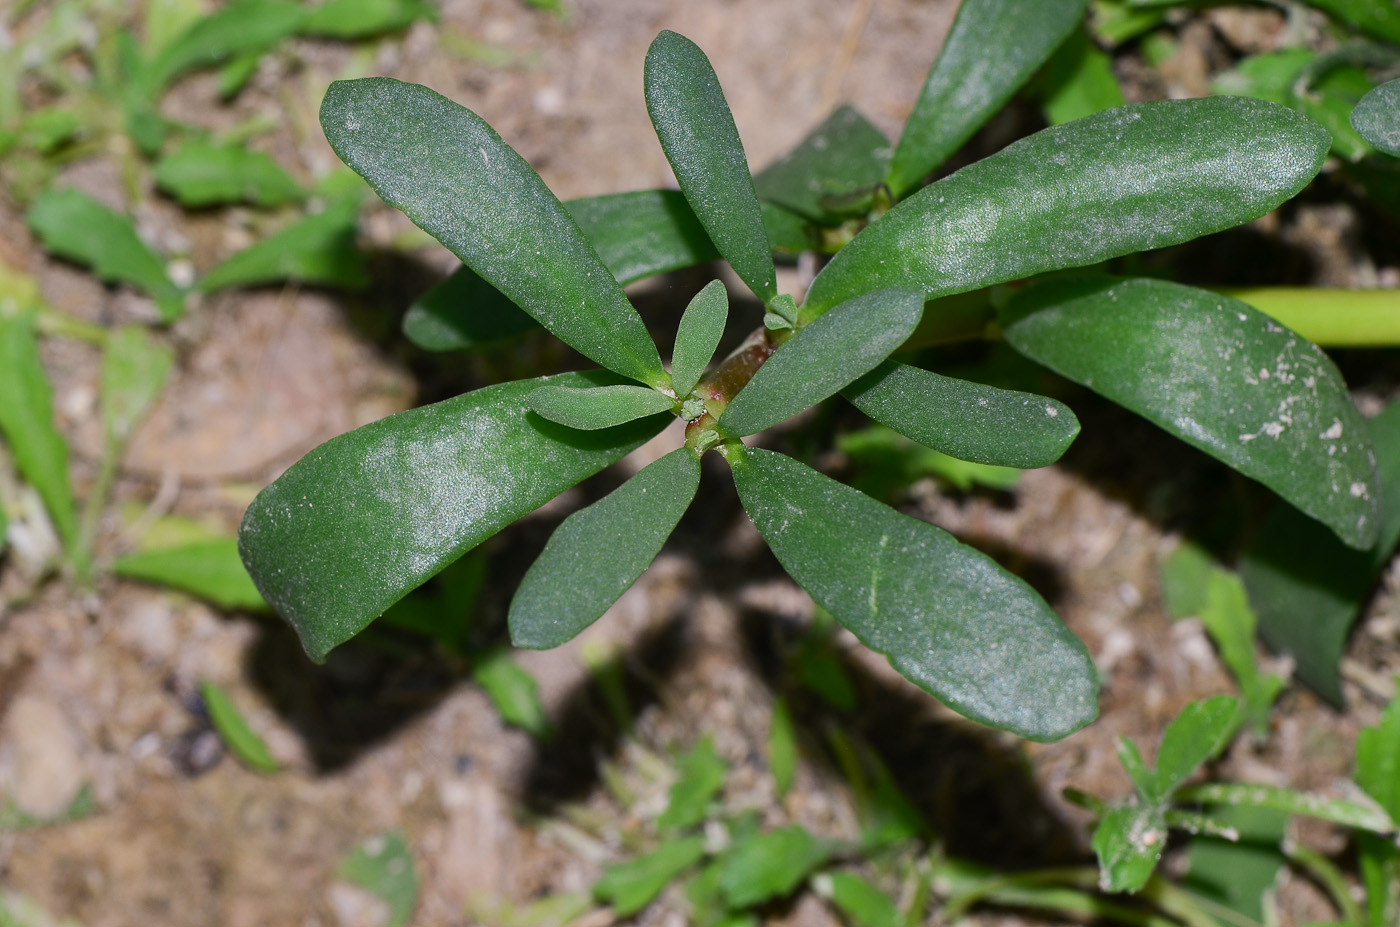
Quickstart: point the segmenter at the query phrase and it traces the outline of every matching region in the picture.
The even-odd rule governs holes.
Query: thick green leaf
[[[297,30],[307,13],[306,7],[288,0],[234,0],[215,13],[199,18],[182,34],[168,43],[151,63],[145,78],[143,92],[153,99],[172,80],[188,70],[211,66],[247,53],[265,51]]]
[[[1279,810],[1289,814],[1306,816],[1377,834],[1393,834],[1396,830],[1396,824],[1385,811],[1377,805],[1301,792],[1289,788],[1241,783],[1208,783],[1180,790],[1177,796],[1180,801],[1192,803],[1242,805]]]
[[[306,194],[298,183],[268,155],[240,146],[222,146],[191,140],[155,164],[153,171],[155,182],[160,189],[173,195],[182,205],[196,207],[238,202],[246,202],[261,206],[274,206],[303,199]]]
[[[1136,892],[1144,886],[1156,867],[1167,838],[1167,826],[1162,809],[1156,806],[1130,805],[1114,807],[1100,820],[1092,839],[1092,846],[1099,860],[1101,889],[1111,892]]]
[[[240,559],[237,539],[221,538],[169,547],[147,549],[119,557],[113,564],[113,572],[118,576],[174,588],[226,608],[253,611],[266,611],[268,607]]]
[[[681,193],[669,190],[647,190],[567,201],[563,204],[613,276],[622,284],[715,259],[719,255]],[[402,322],[406,338],[425,350],[442,351],[469,348],[530,330],[539,324],[465,265],[411,304]]]
[[[1400,80],[1392,80],[1373,89],[1363,97],[1352,112],[1350,118],[1351,125],[1368,143],[1389,154],[1400,157]]]
[[[711,803],[723,788],[727,772],[727,766],[715,750],[711,736],[705,735],[688,751],[676,760],[678,777],[669,790],[669,801],[666,809],[657,820],[657,828],[662,831],[676,831],[689,829],[703,823],[709,812]]]
[[[690,393],[699,381],[713,356],[723,334],[728,314],[728,297],[722,281],[716,280],[708,284],[692,299],[679,323],[672,360],[672,381],[677,395],[683,397]]]
[[[645,95],[651,121],[683,192],[714,244],[744,282],[766,305],[777,295],[775,271],[753,183],[738,132],[714,70],[703,51],[688,38],[664,29],[651,44],[645,63]]]
[[[364,258],[355,247],[358,204],[348,199],[333,203],[320,213],[306,216],[228,258],[197,282],[198,288],[207,292],[238,286],[247,287],[282,281],[293,281],[339,287],[352,290],[362,288],[370,282],[364,266]]]
[[[919,323],[924,300],[916,290],[885,289],[854,298],[806,326],[776,350],[732,400],[719,417],[719,426],[735,436],[750,435],[781,422],[835,393],[872,369],[899,347]]]
[[[796,729],[791,713],[784,699],[779,698],[774,701],[768,744],[768,759],[776,790],[780,797],[787,795],[794,783],[798,761],[798,745]]]
[[[1042,0],[1030,5],[1013,0],[964,0],[895,150],[886,181],[897,196],[901,196],[961,147],[1037,70],[1082,19],[1088,0]]]
[[[108,440],[119,444],[125,441],[159,396],[174,362],[174,354],[170,347],[155,340],[142,326],[128,325],[110,330],[104,346],[101,382],[101,404]]]
[[[36,488],[63,544],[70,548],[76,537],[77,525],[76,509],[68,476],[68,445],[54,424],[52,390],[41,362],[33,321],[24,316],[10,316],[0,313],[0,397],[0,434],[8,445],[21,476]]]
[[[866,202],[882,182],[891,152],[890,143],[881,132],[852,107],[842,106],[835,111],[794,149],[756,175],[753,180],[756,193],[761,198],[817,222],[832,222]]]
[[[948,377],[889,360],[846,388],[842,393],[865,414],[924,445],[963,460],[1003,467],[1034,468],[1046,466],[1060,457],[1080,431],[1079,422],[1070,409],[1056,400],[1030,393],[1002,389]]]
[[[1097,675],[1086,649],[1027,583],[937,527],[899,513],[778,453],[753,448],[730,457],[742,504],[786,570],[823,607],[910,680],[972,719],[1037,740],[1056,740],[1089,723],[1097,714]]]
[[[1002,309],[1003,333],[1016,350],[1131,410],[1264,485],[1327,526],[1351,546],[1368,547],[1377,539],[1379,495],[1373,450],[1364,424],[1334,364],[1319,348],[1244,303],[1213,293],[1158,280],[1087,277],[1052,280],[1023,290]]]
[[[919,191],[858,234],[814,280],[802,312],[809,319],[855,294],[891,285],[921,287],[930,298],[979,288],[1052,270],[1088,265],[1133,252],[1179,243],[1257,218],[1300,191],[1317,172],[1332,142],[1326,131],[1293,111],[1257,100],[1219,97],[1205,99],[1149,102],[1117,108],[1036,133]]]
[[[825,862],[831,852],[827,845],[799,826],[793,825],[766,833],[755,833],[735,841],[721,862],[720,885],[731,909],[741,909],[790,894],[812,871]]]
[[[400,834],[392,832],[371,838],[343,858],[336,870],[336,876],[363,888],[386,903],[389,910],[389,920],[382,922],[385,927],[407,927],[416,908],[419,890],[418,876],[409,848]]]
[[[181,312],[182,292],[168,277],[162,261],[138,236],[131,220],[76,189],[66,188],[45,192],[35,199],[26,217],[30,227],[49,251],[61,257],[92,268],[101,281],[126,283],[138,288],[157,300],[164,318],[172,319]]]
[[[705,837],[697,836],[668,841],[650,853],[627,862],[605,866],[603,876],[594,886],[593,890],[596,897],[609,903],[618,917],[625,918],[639,911],[652,901],[670,882],[702,859],[705,852]]]
[[[504,721],[520,728],[538,739],[544,739],[552,736],[552,726],[540,697],[538,682],[503,649],[498,649],[479,660],[473,668],[473,679],[486,693]]]
[[[674,410],[674,401],[659,392],[643,387],[622,384],[583,389],[545,385],[533,393],[526,399],[533,410],[547,419],[576,429],[593,430],[608,428],[651,415]]]
[[[1213,757],[1224,747],[1233,729],[1238,703],[1233,696],[1221,695],[1189,703],[1165,729],[1159,748],[1156,763],[1156,793],[1146,797],[1154,801],[1166,801],[1200,764]]]
[[[242,559],[268,602],[296,628],[309,655],[316,660],[360,630],[393,603],[480,542],[574,484],[609,465],[657,433],[667,419],[660,416],[605,431],[581,432],[551,423],[529,412],[526,396],[545,383],[581,387],[609,382],[597,374],[569,374],[502,384],[389,417],[335,438],[315,449],[259,494],[245,514],[239,537]]]
[[[1375,36],[1400,45],[1400,8],[1391,0],[1304,0],[1310,5],[1322,10],[1332,16]]]
[[[1354,780],[1395,820],[1400,822],[1400,695],[1385,709],[1377,726],[1363,729],[1357,739]]]
[[[312,8],[301,21],[298,31],[302,34],[343,39],[367,38],[405,28],[418,19],[436,21],[437,11],[433,4],[422,0],[327,0]]]
[[[199,684],[200,694],[212,725],[236,757],[248,767],[258,772],[271,773],[279,770],[279,765],[271,755],[263,740],[253,731],[224,691],[213,683],[206,680]]]
[[[646,328],[614,279],[568,213],[535,172],[497,133],[474,113],[423,86],[382,78],[333,82],[321,106],[321,121],[329,142],[344,162],[367,180],[387,203],[400,209],[481,276],[565,342],[603,366],[655,387],[669,382]]]
[[[1206,599],[1200,615],[1207,632],[1215,643],[1223,662],[1237,681],[1244,700],[1238,712],[1242,720],[1251,725],[1255,737],[1262,742],[1268,731],[1268,712],[1287,684],[1281,676],[1260,673],[1255,651],[1255,635],[1258,618],[1249,606],[1244,586],[1237,575],[1215,568],[1207,579]]]
[[[828,898],[854,927],[899,927],[902,923],[893,899],[868,881],[853,873],[841,871],[821,874],[812,880],[818,893]]]
[[[608,496],[566,518],[526,574],[509,608],[509,628],[515,646],[544,649],[564,643],[598,619],[636,580],[652,562],[690,504],[698,488],[700,473],[699,458],[690,448],[679,448],[643,469]]]

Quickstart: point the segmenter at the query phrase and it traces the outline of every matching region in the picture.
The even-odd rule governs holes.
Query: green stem
[[[42,306],[39,310],[36,321],[38,332],[45,336],[67,338],[97,345],[106,344],[107,332],[103,327],[76,319],[47,306]]]
[[[1152,912],[1099,895],[1093,891],[1098,881],[1098,870],[1093,867],[1067,867],[1012,874],[993,878],[950,901],[941,912],[943,920],[956,920],[973,904],[981,902],[1011,907],[1051,911],[1072,916],[1099,919],[1111,919],[1131,927],[1180,927],[1175,922]]]
[[[1151,902],[1189,927],[1220,927],[1221,922],[1232,927],[1260,927],[1259,923],[1229,908],[1177,886],[1160,876],[1154,874],[1141,892],[1141,897]]]
[[[1285,841],[1282,849],[1290,862],[1302,869],[1315,879],[1331,896],[1343,918],[1350,927],[1364,927],[1366,920],[1365,914],[1351,895],[1349,886],[1344,875],[1331,861],[1312,849]]]
[[[1298,287],[1258,287],[1220,290],[1222,294],[1241,300],[1269,315],[1311,341],[1323,347],[1391,347],[1400,345],[1400,290],[1350,290]]]

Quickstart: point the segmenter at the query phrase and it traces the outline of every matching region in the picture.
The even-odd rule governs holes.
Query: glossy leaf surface
[[[542,384],[585,387],[609,382],[597,374],[570,374],[493,386],[446,401],[391,416],[330,440],[303,458],[258,495],[245,514],[239,540],[241,556],[265,598],[297,631],[309,655],[316,660],[359,631],[390,605],[487,537],[639,446],[665,425],[662,416],[599,432],[581,432],[551,423],[531,413],[525,398]]]
[[[891,152],[890,143],[879,130],[851,106],[842,106],[830,115],[793,150],[755,176],[753,180],[757,196],[817,222],[836,220],[855,203],[852,198],[868,198],[883,180]]]
[[[1039,0],[1031,5],[1012,0],[964,0],[896,147],[886,180],[897,196],[904,194],[963,145],[1037,70],[1082,19],[1088,0]]]
[[[229,697],[221,688],[206,680],[199,684],[200,694],[211,723],[230,750],[244,764],[257,772],[270,773],[278,771],[279,765],[269,752],[265,743],[248,724]]]
[[[1392,80],[1375,88],[1362,98],[1351,113],[1350,122],[1359,134],[1373,146],[1391,155],[1400,157],[1400,80]]]
[[[517,647],[548,648],[564,643],[602,616],[651,564],[694,497],[699,484],[699,458],[691,449],[682,447],[651,464],[606,497],[564,519],[524,578],[510,606],[509,624],[512,641]]]
[[[151,548],[124,555],[114,561],[112,569],[117,576],[176,589],[224,608],[264,612],[269,608],[240,559],[237,540],[233,538],[219,538],[166,547]]]
[[[732,400],[719,418],[719,427],[736,436],[749,435],[777,424],[835,393],[872,369],[901,345],[918,324],[924,303],[917,291],[888,289],[853,298],[805,327],[776,350]]]
[[[922,287],[929,298],[962,292],[1047,271],[1087,265],[1129,253],[1179,243],[1257,218],[1300,191],[1319,170],[1332,139],[1321,127],[1288,109],[1256,100],[1220,97],[1206,99],[1150,102],[1121,107],[1038,132],[917,192],[857,235],[814,280],[804,307],[804,317],[811,317],[860,292],[893,285]]]
[[[322,212],[304,217],[233,255],[215,267],[196,284],[198,288],[207,292],[235,286],[251,286],[284,281],[293,281],[339,287],[352,290],[363,288],[369,281],[364,259],[355,246],[358,204],[350,200],[341,200],[330,205]]]
[[[1002,309],[1002,329],[1009,343],[1020,352],[1154,422],[1172,434],[1265,485],[1357,547],[1369,547],[1377,536],[1379,495],[1371,444],[1364,425],[1334,364],[1320,349],[1246,304],[1209,292],[1157,280],[1086,277],[1051,281],[1023,290]]]
[[[303,199],[306,192],[277,162],[265,154],[240,146],[222,146],[191,140],[155,164],[153,173],[156,185],[186,206],[201,207],[228,203],[245,202],[260,206],[274,206]]]
[[[173,319],[181,310],[182,292],[167,276],[163,262],[139,237],[130,219],[76,189],[67,188],[48,191],[36,198],[26,217],[28,224],[49,251],[61,257],[92,268],[99,279],[107,283],[124,283],[136,287],[157,300],[164,318]]]
[[[333,82],[321,106],[321,122],[329,142],[344,162],[367,180],[380,196],[449,248],[457,257],[566,343],[603,366],[652,386],[668,382],[656,349],[639,316],[572,218],[534,170],[475,113],[420,85],[383,78]]]
[[[706,285],[691,301],[684,313],[679,324],[673,353],[672,372],[673,387],[677,395],[683,397],[692,391],[699,381],[713,356],[723,334],[728,314],[728,297],[722,281],[716,280]]]
[[[28,317],[0,315],[0,397],[0,432],[13,456],[20,475],[37,490],[60,539],[66,547],[72,545],[77,532],[77,514],[68,475],[68,445],[55,426],[52,389],[41,361],[33,322]]]
[[[608,428],[661,412],[672,411],[673,401],[668,397],[651,389],[623,384],[582,389],[556,386],[544,386],[531,393],[527,400],[531,408],[546,419],[577,429],[592,430]]]
[[[731,460],[742,504],[786,570],[823,607],[910,680],[974,720],[1036,740],[1054,740],[1089,723],[1097,714],[1097,675],[1085,648],[1027,583],[937,527],[899,513],[778,453],[750,448]]]
[[[847,387],[842,393],[865,414],[921,444],[962,460],[997,466],[1031,468],[1047,466],[1061,456],[1079,432],[1079,422],[1070,409],[1056,400],[1030,393],[1001,389],[945,376],[889,360]]]
[[[777,293],[775,271],[747,160],[732,116],[715,72],[704,52],[686,37],[664,29],[651,44],[645,63],[645,95],[651,121],[680,186],[695,213],[719,251],[749,287],[766,305]]]
[[[716,259],[719,255],[681,193],[673,190],[647,190],[566,201],[564,206],[614,277],[623,285],[654,275]],[[539,324],[502,294],[464,265],[409,306],[402,327],[409,340],[425,350],[440,351],[468,348],[527,331]]]

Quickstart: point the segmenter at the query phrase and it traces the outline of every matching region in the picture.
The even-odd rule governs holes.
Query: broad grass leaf
[[[705,851],[705,841],[701,836],[669,840],[653,851],[626,862],[606,865],[603,876],[594,886],[593,891],[596,897],[610,904],[618,917],[626,918],[646,907],[669,883],[701,860]]]
[[[1156,762],[1156,793],[1151,798],[1161,801],[1167,801],[1177,788],[1204,762],[1218,754],[1234,731],[1238,702],[1233,696],[1221,695],[1189,703],[1165,729],[1158,751]]]
[[[1100,820],[1092,839],[1092,846],[1099,860],[1101,889],[1110,892],[1136,892],[1144,886],[1156,867],[1167,839],[1168,830],[1162,810],[1156,806],[1126,805],[1113,808]]]
[[[223,608],[260,612],[267,611],[268,606],[239,557],[238,541],[234,538],[218,538],[173,546],[147,549],[117,557],[112,566],[114,574],[121,577],[173,588],[213,603]]]
[[[1059,401],[1031,393],[1002,389],[949,377],[893,361],[887,361],[843,390],[843,395],[869,417],[924,445],[962,460],[1002,467],[1039,468],[1058,460],[1080,431],[1079,422],[1070,409]]]
[[[480,659],[473,668],[472,678],[486,693],[503,720],[542,740],[552,736],[553,729],[539,694],[538,682],[502,648],[493,651]]]
[[[913,290],[885,289],[854,298],[806,326],[778,348],[731,401],[719,418],[719,427],[736,436],[750,435],[779,423],[835,393],[875,367],[901,345],[918,324],[923,308],[922,296]]]
[[[151,62],[145,78],[145,94],[150,98],[156,98],[172,80],[189,70],[215,65],[244,54],[265,51],[283,39],[295,33],[307,14],[307,7],[289,0],[234,0],[215,13],[195,20],[188,29],[165,45]]]
[[[576,429],[591,430],[609,428],[651,415],[674,410],[674,401],[663,394],[644,387],[621,384],[582,389],[549,385],[541,387],[528,396],[529,406],[538,414],[551,421]]]
[[[843,215],[868,202],[883,180],[891,153],[890,143],[879,130],[851,106],[842,106],[835,111],[790,152],[754,176],[753,183],[758,197],[816,222],[838,222]]]
[[[359,886],[385,902],[389,909],[389,918],[383,927],[408,927],[417,906],[419,887],[418,875],[409,847],[399,833],[391,832],[371,838],[345,856],[336,869],[336,877]]]
[[[700,473],[699,458],[691,449],[682,447],[652,463],[606,497],[570,516],[561,524],[525,576],[510,605],[508,618],[512,642],[518,647],[549,648],[564,643],[602,616],[650,565],[688,507],[698,489]]]
[[[1206,834],[1192,835],[1186,849],[1189,868],[1181,883],[1191,891],[1201,894],[1261,924],[1265,921],[1265,896],[1276,888],[1279,874],[1287,862],[1280,848],[1287,834],[1289,817],[1274,810],[1243,806],[1213,806],[1208,809],[1211,818],[1228,827],[1238,835],[1237,841]]]
[[[156,184],[160,189],[174,196],[183,206],[198,207],[243,202],[266,207],[299,201],[305,197],[305,191],[278,163],[265,154],[240,146],[214,145],[206,142],[190,141],[156,163],[153,173]]]
[[[658,353],[642,321],[573,219],[524,159],[475,113],[420,85],[383,78],[333,82],[321,105],[321,121],[329,142],[345,163],[366,179],[385,201],[401,210],[470,267],[567,344],[603,366],[653,387],[669,383]]]
[[[35,199],[26,217],[29,226],[40,239],[46,249],[60,257],[91,268],[100,280],[107,283],[126,283],[139,289],[158,301],[163,318],[171,320],[182,312],[182,291],[167,276],[163,261],[139,237],[131,220],[76,189],[64,188],[45,192]]]
[[[868,647],[887,656],[893,666],[910,680],[971,719],[1036,740],[1055,740],[1078,729],[1096,717],[1098,676],[1085,648],[1027,583],[937,527],[902,514],[779,453],[750,448],[730,457],[736,484],[745,509],[788,573]]]
[[[309,655],[316,660],[366,626],[386,608],[480,542],[574,484],[608,466],[656,434],[670,417],[660,416],[604,431],[581,432],[551,423],[530,412],[526,396],[545,383],[582,387],[617,381],[597,374],[568,374],[502,384],[385,418],[330,440],[308,454],[256,497],[244,516],[238,541],[244,562],[267,601],[296,628]]]
[[[20,475],[37,490],[64,546],[71,549],[77,533],[77,515],[68,473],[68,445],[54,424],[52,389],[40,359],[33,320],[25,316],[10,316],[0,312],[0,397],[0,432],[13,456]]]
[[[689,203],[717,249],[744,282],[767,305],[777,294],[775,271],[754,185],[739,135],[716,74],[704,52],[690,40],[674,32],[663,30],[652,43],[646,58],[644,82],[648,112],[666,156]]]
[[[1269,488],[1334,531],[1346,544],[1365,549],[1375,542],[1379,528],[1379,491],[1371,440],[1335,365],[1318,347],[1244,303],[1214,293],[1158,280],[1085,277],[1053,280],[1023,290],[1001,310],[1002,328],[1009,343],[1022,353],[1123,406]]]
[[[327,0],[311,8],[297,28],[300,34],[349,40],[368,38],[406,28],[417,20],[436,21],[437,7],[425,0]]]
[[[169,346],[157,341],[141,326],[127,325],[110,330],[104,347],[101,380],[101,404],[104,424],[109,442],[123,443],[159,397],[174,362],[174,354]]]
[[[1350,123],[1367,142],[1390,155],[1400,157],[1400,78],[1378,86],[1365,95],[1358,103],[1350,115]]]
[[[251,728],[226,693],[213,683],[206,680],[199,684],[200,694],[213,726],[233,754],[245,765],[257,772],[266,773],[278,772],[280,766],[271,755],[264,741]]]
[[[723,788],[728,770],[727,765],[716,751],[711,736],[704,735],[674,763],[679,778],[670,786],[667,808],[657,819],[656,826],[661,831],[679,831],[696,827],[703,823],[708,815],[711,804]]]
[[[922,287],[928,298],[963,292],[1052,270],[1084,266],[1134,252],[1179,243],[1255,219],[1299,192],[1318,171],[1332,141],[1324,129],[1287,108],[1244,97],[1148,102],[1121,107],[1038,132],[919,191],[863,230],[816,276],[802,311],[808,319],[858,293],[893,285]]]
[[[197,287],[206,292],[232,287],[248,287],[283,281],[292,281],[357,290],[369,284],[364,258],[355,246],[358,203],[345,199],[334,202],[321,212],[303,217],[223,261],[197,282]]]
[[[956,151],[1027,82],[1083,18],[1088,0],[1042,0],[1030,5],[1013,0],[964,0],[899,140],[889,168],[887,182],[897,197],[903,195]]]
[[[723,335],[728,313],[728,297],[722,281],[716,280],[706,285],[691,301],[681,318],[676,337],[672,361],[672,380],[677,396],[683,397],[692,391],[703,375]]]
[[[798,825],[792,825],[766,833],[754,833],[735,841],[722,859],[720,873],[720,887],[731,909],[742,909],[773,899],[787,896],[814,870],[825,862],[831,854],[831,847]]]

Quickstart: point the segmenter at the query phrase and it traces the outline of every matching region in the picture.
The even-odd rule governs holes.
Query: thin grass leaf
[[[683,193],[714,244],[744,282],[766,305],[777,295],[775,270],[753,183],[739,135],[715,72],[704,52],[690,40],[674,32],[663,30],[651,44],[645,62],[645,94],[651,121]]]
[[[334,202],[321,212],[304,217],[233,255],[209,271],[197,284],[198,289],[207,292],[233,287],[247,287],[285,281],[332,286],[352,290],[360,289],[369,284],[364,258],[355,245],[358,204],[350,199]]]
[[[891,154],[890,143],[879,130],[852,107],[842,106],[830,115],[796,147],[752,178],[759,199],[775,204],[815,222],[837,222],[844,215],[866,209],[883,179]]]
[[[468,550],[569,487],[609,465],[660,431],[667,417],[659,416],[605,431],[579,432],[530,414],[526,396],[545,383],[578,387],[602,385],[610,380],[596,373],[567,375],[501,384],[377,421],[321,445],[263,490],[249,507],[240,530],[240,551],[251,575],[273,608],[293,625],[312,659],[321,660],[331,648],[354,635],[392,604]]]
[[[531,393],[527,400],[531,408],[546,419],[575,429],[590,430],[609,428],[662,412],[672,411],[675,404],[670,397],[649,388],[628,385],[612,385],[583,389],[545,385]]]
[[[737,437],[752,434],[777,424],[832,395],[872,369],[902,344],[919,322],[924,301],[916,290],[886,289],[850,300],[803,328],[774,352],[724,410],[718,422],[720,428]]]
[[[1400,822],[1400,695],[1384,711],[1377,725],[1363,729],[1358,736],[1355,761],[1355,781],[1394,819]]]
[[[1364,549],[1375,542],[1379,528],[1379,491],[1372,446],[1366,428],[1334,364],[1319,348],[1246,304],[1214,293],[1157,280],[1086,277],[1056,279],[1023,290],[1001,310],[1002,328],[1008,342],[1020,352],[1150,420],[1167,431],[1266,486],[1331,529],[1348,545]]]
[[[963,292],[1052,270],[1089,265],[1129,253],[1178,243],[1256,219],[1300,191],[1318,171],[1332,141],[1324,129],[1289,109],[1255,100],[1220,97],[1206,99],[1150,102],[1122,107],[1038,132],[919,191],[862,231],[816,276],[802,309],[806,320],[857,294],[893,285],[921,287],[928,298]]]
[[[692,391],[703,375],[723,335],[728,313],[728,297],[722,281],[716,280],[708,284],[691,300],[679,323],[672,360],[672,380],[677,396],[683,397]]]
[[[543,740],[552,736],[553,729],[539,694],[538,682],[503,649],[497,649],[479,660],[473,668],[473,681],[482,687],[505,722],[520,728],[537,739]]]
[[[1373,89],[1362,98],[1351,112],[1350,123],[1367,142],[1390,155],[1400,157],[1400,80],[1392,80]]]
[[[526,574],[511,603],[508,619],[512,641],[517,647],[550,648],[566,642],[602,616],[650,565],[693,499],[700,481],[699,457],[690,448],[679,448],[643,469],[607,497],[565,519]]]
[[[1200,616],[1224,663],[1236,680],[1244,699],[1239,708],[1240,719],[1249,724],[1256,739],[1262,742],[1268,731],[1268,713],[1287,684],[1282,677],[1260,672],[1255,649],[1256,616],[1249,606],[1244,586],[1238,575],[1215,568],[1208,579],[1206,602],[1200,612]]]
[[[143,94],[148,99],[154,99],[177,77],[192,69],[216,65],[242,54],[265,51],[295,32],[307,14],[306,7],[288,0],[234,0],[215,13],[196,19],[187,30],[164,46],[151,63],[145,76]]]
[[[964,0],[896,147],[886,180],[896,196],[901,196],[961,147],[1040,67],[1082,19],[1088,0],[1040,0],[1030,5],[1013,0]]]
[[[241,202],[267,207],[299,201],[305,197],[305,191],[278,163],[265,154],[240,146],[214,145],[206,142],[190,141],[156,163],[153,173],[157,187],[175,197],[183,206],[196,207]]]
[[[820,874],[812,879],[814,890],[823,897],[828,899],[845,917],[853,927],[899,927],[901,920],[893,899],[868,881],[853,873],[841,871]]]
[[[670,383],[643,322],[568,213],[532,168],[475,113],[422,86],[381,78],[333,82],[321,106],[321,123],[335,152],[380,194],[559,338],[604,367],[653,387]]]
[[[269,607],[241,562],[236,538],[221,538],[173,546],[147,549],[117,557],[112,566],[113,573],[120,577],[172,588],[203,599],[223,608],[257,612],[267,611]]]
[[[760,449],[748,449],[729,457],[743,506],[788,573],[868,647],[886,656],[905,677],[972,719],[1040,741],[1060,738],[1090,722],[1097,714],[1097,675],[1084,646],[1025,582],[935,526],[901,514],[783,455]]]
[[[200,695],[213,726],[233,754],[245,765],[256,772],[271,773],[279,771],[280,766],[271,755],[265,743],[251,728],[226,693],[212,682],[206,680],[199,683]]]

